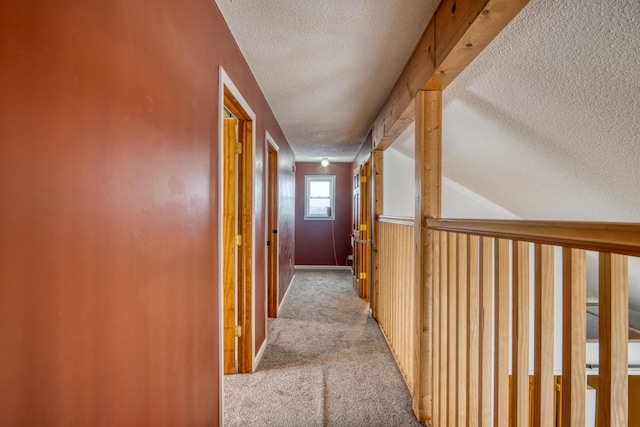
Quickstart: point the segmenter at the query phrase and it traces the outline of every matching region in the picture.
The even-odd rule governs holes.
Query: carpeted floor
[[[278,319],[270,319],[268,327],[268,345],[256,372],[248,375],[229,375],[224,377],[224,426],[296,427],[316,426],[357,427],[420,426],[411,409],[411,397],[377,323],[368,317],[368,305],[358,298],[352,288],[350,272],[325,270],[311,271],[298,271]]]

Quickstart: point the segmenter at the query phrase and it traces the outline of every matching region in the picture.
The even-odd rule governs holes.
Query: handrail
[[[615,223],[593,222],[514,220],[483,220],[461,219],[427,219],[427,225],[430,229],[444,231],[525,241],[550,245],[565,246],[587,250],[616,253],[633,256],[640,256],[640,223]]]
[[[411,217],[399,216],[395,216],[380,215],[376,218],[380,222],[396,224],[408,226],[415,226],[415,218]]]

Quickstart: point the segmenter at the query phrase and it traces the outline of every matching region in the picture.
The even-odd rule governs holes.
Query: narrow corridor
[[[411,409],[411,397],[377,323],[369,317],[367,304],[357,297],[352,288],[351,275],[348,271],[298,271],[277,319],[270,319],[268,327],[268,346],[256,372],[249,375],[231,375],[224,378],[224,394],[225,426],[293,427],[302,426],[370,427],[403,426],[420,426]]]

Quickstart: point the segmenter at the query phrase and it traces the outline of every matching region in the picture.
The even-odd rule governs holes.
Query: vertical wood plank
[[[440,426],[448,426],[448,406],[449,384],[448,373],[450,357],[451,355],[448,344],[448,337],[450,332],[449,325],[449,304],[448,306],[449,292],[448,263],[448,238],[446,232],[440,232],[440,272],[441,282],[440,293],[441,293],[440,306],[441,337],[440,344],[441,353],[440,362],[440,382],[441,386],[439,400],[440,398]]]
[[[550,426],[554,424],[554,358],[554,247],[549,245],[535,244],[535,278],[534,351],[534,395],[533,426]]]
[[[458,425],[457,416],[457,390],[459,386],[457,376],[457,298],[457,243],[456,233],[448,233],[448,286],[449,290],[448,295],[448,313],[449,317],[448,324],[448,351],[449,355],[448,378],[448,418],[450,425]]]
[[[414,340],[416,344],[414,356],[416,392],[414,396],[413,408],[420,421],[430,420],[432,416],[432,399],[433,393],[432,374],[432,303],[433,253],[431,232],[426,223],[427,218],[439,218],[441,214],[442,148],[442,91],[418,91],[415,100],[415,144],[416,224],[415,245],[416,249],[415,264],[416,289],[413,301],[417,308],[414,326]]]
[[[600,368],[597,394],[598,426],[622,427],[628,425],[628,273],[628,260],[626,256],[608,253],[600,253],[599,314],[599,330]]]
[[[512,331],[513,335],[512,356],[512,373],[513,383],[511,403],[512,407],[512,426],[517,427],[527,426],[529,415],[529,319],[530,288],[529,279],[529,242],[514,241],[512,247],[512,259],[513,289],[512,294],[513,322]]]
[[[433,261],[433,354],[432,372],[433,380],[433,402],[432,427],[440,427],[440,364],[441,352],[440,343],[442,332],[440,318],[441,284],[440,267],[441,263],[440,256],[440,232],[434,231],[432,236],[434,252]]]
[[[480,283],[480,319],[479,330],[480,336],[479,383],[479,419],[481,427],[488,427],[491,425],[492,413],[492,385],[493,337],[492,333],[493,303],[493,239],[488,237],[481,237],[479,250],[480,252],[480,271],[479,275]]]
[[[495,289],[494,293],[495,303],[495,320],[494,325],[495,329],[494,375],[494,426],[503,427],[509,425],[509,352],[509,241],[504,239],[495,239]]]
[[[562,427],[583,427],[585,423],[586,355],[586,251],[568,248],[563,248],[563,322],[562,389]]]
[[[478,236],[468,236],[468,289],[467,293],[468,299],[468,311],[467,320],[468,338],[467,345],[468,351],[467,358],[468,374],[467,386],[468,408],[468,427],[476,427],[479,425],[479,362],[480,358],[479,347],[480,300],[479,299],[480,276],[479,257],[479,244],[480,240]]]
[[[458,420],[458,425],[465,425],[467,421],[467,347],[468,344],[467,339],[467,309],[468,303],[467,299],[468,285],[468,236],[465,234],[457,234],[457,290],[458,294],[457,299],[457,365],[457,409],[456,413]]]

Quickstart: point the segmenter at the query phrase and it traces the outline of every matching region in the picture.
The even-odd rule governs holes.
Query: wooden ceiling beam
[[[442,0],[434,15],[431,19],[385,104],[378,115],[372,127],[373,146],[378,149],[386,149],[413,122],[415,110],[414,101],[418,90],[444,90],[460,74],[527,4],[530,0]]]

